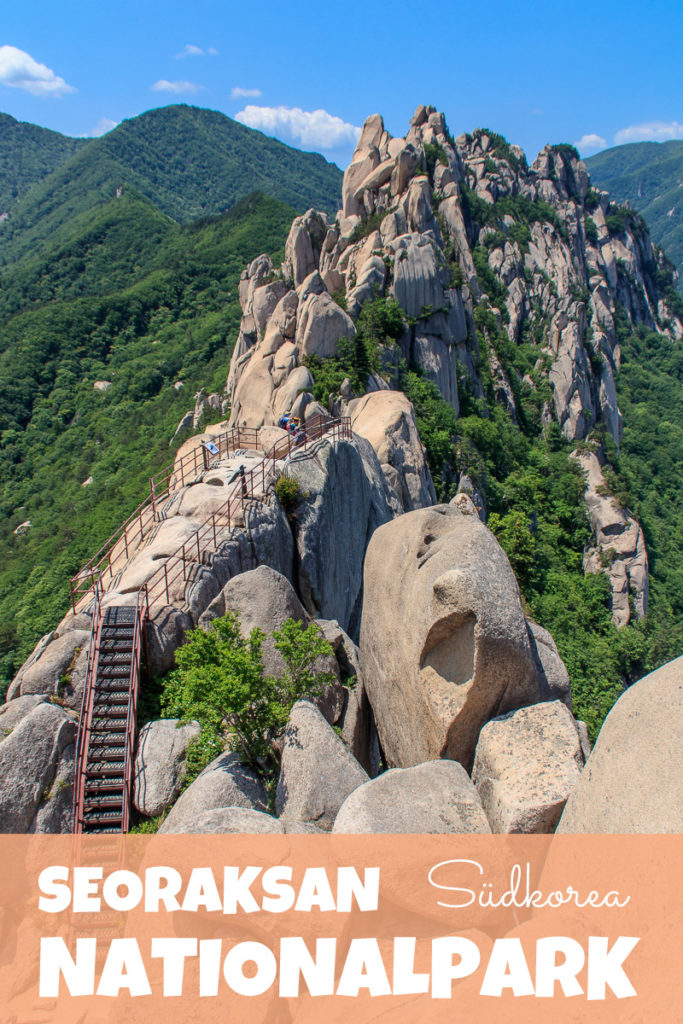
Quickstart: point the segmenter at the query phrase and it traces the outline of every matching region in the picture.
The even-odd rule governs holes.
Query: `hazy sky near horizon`
[[[603,147],[634,141],[683,138],[683,3],[679,0],[604,0],[600,3],[576,0],[571,5],[550,0],[529,0],[524,4],[492,0],[478,8],[469,0],[447,0],[421,8],[412,0],[373,4],[360,0],[328,5],[300,0],[244,2],[157,0],[25,0],[24,5],[4,5],[0,42],[0,109],[16,118],[72,135],[97,135],[150,108],[181,102],[215,109],[300,148],[317,151],[344,167],[350,158],[360,126],[367,115],[379,111],[393,135],[404,134],[416,105],[429,102],[445,112],[452,134],[487,126],[523,147],[531,161],[545,143],[571,142],[587,157]]]

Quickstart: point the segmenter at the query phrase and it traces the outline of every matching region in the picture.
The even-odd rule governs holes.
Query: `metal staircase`
[[[143,619],[143,608],[139,604],[132,607],[109,606],[99,611],[85,685],[78,741],[74,817],[75,831],[84,833],[127,832],[130,810],[133,759],[136,730],[137,697],[139,686]]]
[[[151,481],[151,498],[123,525],[98,554],[70,582],[74,611],[89,609],[93,624],[77,742],[74,799],[74,832],[79,833],[127,833],[131,807],[142,649],[147,620],[157,605],[180,603],[199,566],[203,566],[229,537],[249,501],[263,501],[278,462],[307,451],[321,438],[332,440],[352,438],[350,421],[345,418],[307,425],[305,439],[296,442],[289,434],[267,452],[258,468],[243,475],[225,504],[210,516],[180,548],[165,559],[139,592],[135,606],[101,606],[108,589],[113,588],[123,566],[144,539],[150,537],[163,515],[163,504],[173,490],[201,478],[201,470],[210,468],[206,453],[190,452],[157,481]],[[218,460],[239,449],[240,443],[257,443],[258,431],[238,427],[217,439]]]

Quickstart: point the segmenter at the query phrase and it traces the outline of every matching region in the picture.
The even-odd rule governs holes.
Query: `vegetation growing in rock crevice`
[[[336,356],[323,359],[314,355],[304,360],[314,380],[314,397],[327,407],[330,397],[338,395],[344,380],[348,379],[354,395],[362,395],[365,391],[370,374],[379,373],[381,369],[381,353],[383,348],[391,347],[404,332],[406,327],[402,310],[394,298],[379,297],[365,303],[356,322],[356,336],[351,339],[341,339],[338,343]]]
[[[185,721],[198,720],[202,730],[199,738],[193,742],[188,761],[187,784],[228,745],[253,766],[269,776],[277,767],[278,756],[272,742],[283,732],[293,704],[301,697],[321,695],[324,686],[334,681],[333,674],[320,668],[320,659],[333,655],[332,648],[315,623],[306,626],[290,618],[273,635],[275,648],[283,658],[285,669],[279,677],[265,675],[262,658],[263,632],[254,628],[247,639],[241,635],[238,614],[229,611],[224,617],[214,620],[207,632],[200,629],[189,632],[187,641],[176,653],[177,668],[172,671],[165,684],[162,706],[165,715]]]

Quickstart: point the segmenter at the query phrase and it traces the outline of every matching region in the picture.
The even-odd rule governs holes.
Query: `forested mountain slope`
[[[100,206],[50,258],[22,265],[14,279],[7,277],[2,299],[23,311],[3,315],[0,333],[0,659],[5,684],[39,635],[50,629],[68,605],[68,578],[137,505],[148,486],[149,476],[173,458],[169,440],[200,385],[223,386],[230,344],[239,323],[238,281],[243,265],[263,250],[280,253],[292,215],[292,208],[259,194],[242,200],[227,213],[181,228],[145,200],[124,195]],[[98,379],[112,382],[105,392],[93,388]],[[15,536],[16,527],[29,519],[31,528]]]
[[[313,203],[323,209],[336,211],[342,172],[318,154],[300,152],[228,118],[218,112],[180,105],[153,110],[124,122],[107,135],[89,141],[30,190],[12,210],[0,233],[2,263],[7,267],[52,239],[66,239],[73,219],[130,188],[152,202],[158,209],[179,223],[187,223],[199,217],[224,212],[249,193],[257,189],[302,211]]]
[[[683,141],[673,140],[662,143],[649,142],[629,144],[605,150],[587,159],[586,164],[594,181],[599,187],[607,189],[615,200],[620,203],[627,201],[644,217],[654,240],[675,264],[679,276],[678,289],[683,294]]]
[[[9,115],[0,112],[0,217],[7,219],[13,216],[17,202],[27,193],[32,186],[41,181],[66,160],[87,144],[87,140],[66,137],[57,132],[28,123],[18,121]]]

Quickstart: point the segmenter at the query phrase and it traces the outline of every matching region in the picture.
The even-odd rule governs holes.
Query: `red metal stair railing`
[[[125,833],[129,826],[134,778],[137,709],[144,629],[151,606],[163,600],[167,604],[185,600],[187,584],[207,554],[217,552],[243,514],[249,501],[263,500],[278,462],[298,453],[305,454],[311,444],[323,437],[334,440],[352,437],[348,418],[311,424],[298,441],[289,434],[273,446],[256,469],[238,476],[232,494],[156,572],[139,591],[137,602],[133,606],[102,605],[107,566],[112,579],[112,553],[116,545],[123,542],[125,554],[130,542],[125,529],[136,518],[131,516],[102,558],[98,554],[75,579],[89,584],[82,592],[81,599],[91,590],[93,597],[91,639],[76,750],[74,800],[74,831],[78,833],[109,832]],[[203,454],[197,455],[206,469],[237,448],[255,446],[258,432],[241,429],[223,434],[218,453],[210,462]],[[186,462],[187,478],[181,470],[180,479],[199,478],[198,461]],[[167,494],[174,486],[172,476],[179,473],[178,465],[164,482]],[[153,482],[151,504],[140,507],[154,514],[155,491]],[[145,535],[140,518],[140,536]]]
[[[172,491],[198,478],[200,474],[233,451],[243,448],[256,448],[258,444],[259,430],[255,428],[232,428],[211,439],[219,453],[211,455],[206,447],[196,447],[150,479],[150,494],[106,542],[100,549],[70,581],[71,600],[74,612],[96,585],[100,583],[103,589],[113,581],[119,566],[141,542],[158,519],[158,506],[169,497]]]
[[[162,600],[166,605],[184,601],[185,587],[206,555],[217,551],[221,543],[227,540],[238,518],[238,513],[243,513],[247,501],[259,500],[259,496],[265,496],[267,484],[276,469],[276,464],[294,454],[305,454],[313,443],[324,437],[330,440],[348,439],[352,436],[349,418],[342,418],[329,421],[320,420],[307,429],[304,439],[298,441],[289,434],[276,443],[265,456],[259,466],[237,478],[233,492],[223,505],[205,520],[193,535],[165,560],[145,584],[147,604],[150,608]],[[174,591],[180,580],[180,587]]]
[[[146,609],[141,598],[136,605],[124,607],[112,605],[98,609],[97,620],[94,624],[94,639],[86,679],[78,737],[74,801],[74,831],[78,833],[127,832],[132,794],[138,696],[140,679],[142,634]]]

